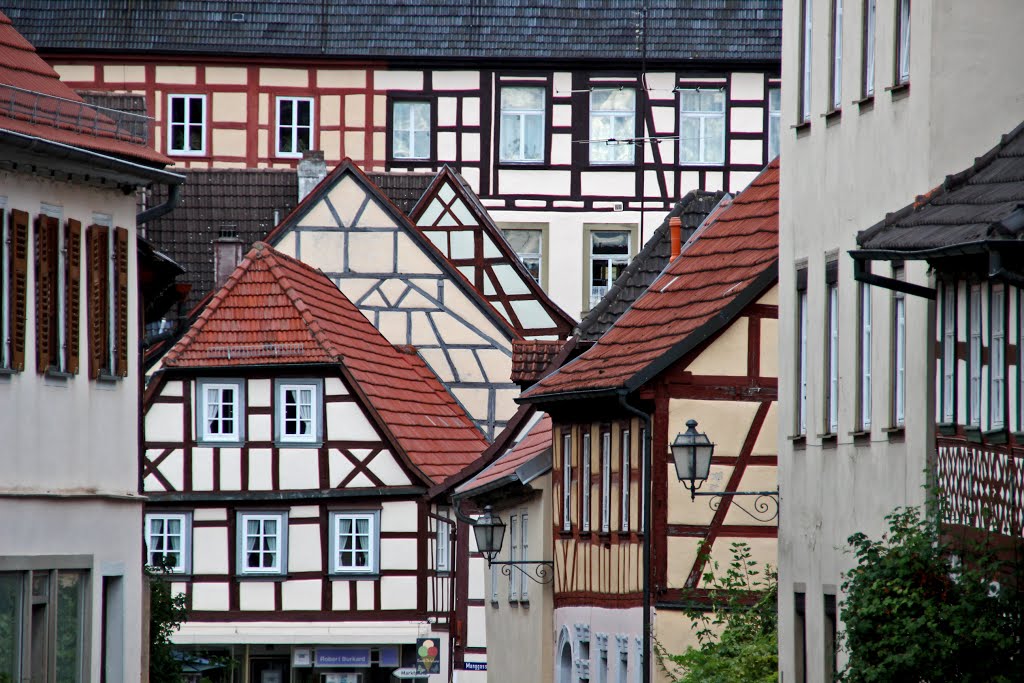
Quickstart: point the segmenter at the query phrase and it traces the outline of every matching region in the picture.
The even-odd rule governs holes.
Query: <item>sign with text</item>
[[[394,670],[391,674],[392,678],[399,680],[416,680],[420,681],[425,680],[423,674],[417,673],[417,667],[405,667]]]
[[[330,647],[326,648],[315,648],[315,667],[371,667],[371,655],[370,648],[343,648]]]
[[[439,658],[440,650],[439,646],[440,642],[439,638],[417,638],[416,647],[416,669],[418,674],[423,675],[440,673],[440,663]]]
[[[383,646],[379,648],[379,665],[382,667],[398,667],[400,662],[399,650],[399,646]]]
[[[475,662],[465,661],[463,667],[464,670],[473,671],[487,671],[487,662]]]

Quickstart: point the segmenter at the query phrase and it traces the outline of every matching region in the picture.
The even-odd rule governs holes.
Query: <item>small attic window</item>
[[[241,12],[235,12],[230,14],[230,21],[235,22],[241,22],[245,21],[245,14]]]

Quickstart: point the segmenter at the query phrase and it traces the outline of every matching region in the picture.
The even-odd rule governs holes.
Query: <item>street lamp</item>
[[[524,574],[536,583],[544,584],[553,580],[553,562],[524,560],[495,562],[494,558],[500,553],[506,526],[499,516],[493,512],[489,505],[484,507],[483,515],[472,523],[478,549],[488,561],[488,566],[493,564],[501,567],[502,575],[510,577],[513,567]],[[532,567],[533,573],[526,571],[523,566]]]
[[[697,420],[690,419],[686,422],[687,432],[678,434],[672,446],[673,455],[678,478],[691,493],[691,500],[695,500],[696,492],[709,477],[711,462],[715,446],[705,434],[696,432]]]

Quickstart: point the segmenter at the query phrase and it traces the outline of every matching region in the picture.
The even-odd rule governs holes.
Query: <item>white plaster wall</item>
[[[608,680],[616,680],[618,661],[616,636],[622,635],[628,638],[629,653],[627,681],[639,680],[636,639],[642,637],[642,607],[614,609],[584,606],[576,607],[563,607],[555,609],[553,615],[552,647],[554,648],[551,675],[555,683],[563,683],[558,678],[557,668],[560,654],[558,647],[563,629],[567,629],[572,649],[574,661],[580,657],[580,648],[576,638],[575,624],[585,624],[590,626],[590,680],[601,680],[598,668],[599,660],[598,634],[608,634],[608,655],[609,663]],[[652,670],[657,671],[656,663]]]

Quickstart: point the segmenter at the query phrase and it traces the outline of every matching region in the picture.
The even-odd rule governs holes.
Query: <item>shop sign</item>
[[[400,662],[399,651],[399,646],[383,646],[379,648],[379,665],[382,667],[398,667]]]
[[[416,644],[416,670],[420,675],[435,674],[440,673],[439,648],[439,638],[418,638]]]
[[[392,672],[392,677],[399,680],[424,680],[424,675],[417,672],[417,667],[403,667]]]
[[[308,667],[312,666],[312,648],[294,648],[292,655],[292,667]]]
[[[487,662],[468,662],[468,661],[464,663],[463,669],[470,671],[487,671]]]
[[[371,657],[370,648],[315,648],[315,667],[371,667]]]

